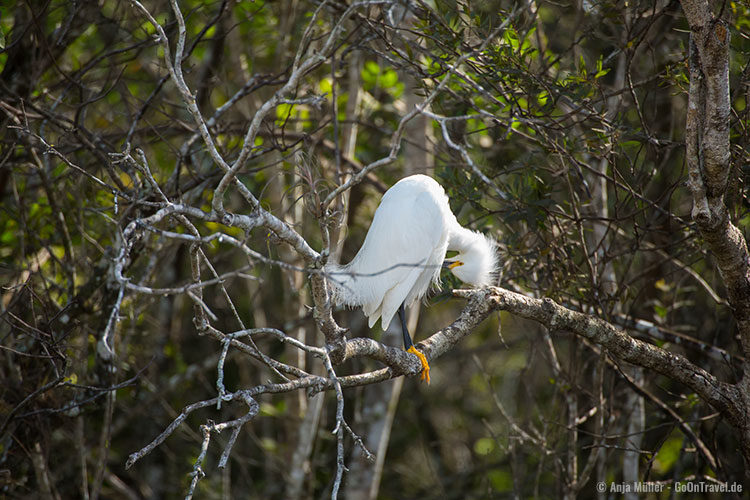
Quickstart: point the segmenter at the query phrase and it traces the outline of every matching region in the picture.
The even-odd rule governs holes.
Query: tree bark
[[[750,405],[749,383],[748,379],[750,352],[750,258],[745,238],[739,229],[731,222],[724,198],[728,183],[731,164],[729,133],[730,118],[729,67],[729,49],[730,33],[725,22],[715,17],[708,2],[704,0],[682,0],[682,6],[691,29],[689,52],[690,80],[686,126],[686,158],[689,174],[688,186],[693,196],[692,216],[701,235],[714,256],[727,290],[728,299],[737,325],[741,346],[745,359],[742,379],[736,387],[737,393],[734,424],[741,433],[742,448],[747,468],[750,464],[750,420],[748,416]]]
[[[701,399],[726,416],[730,424],[741,432],[742,451],[746,461],[750,464],[750,453],[747,412],[748,384],[745,377],[736,386],[719,380],[714,375],[695,365],[683,356],[634,338],[613,325],[599,318],[568,309],[547,298],[543,299],[532,298],[499,287],[490,287],[478,291],[454,290],[455,295],[471,299],[454,323],[430,337],[419,346],[430,360],[448,351],[490,314],[496,310],[504,310],[521,317],[538,321],[551,330],[569,331],[607,349],[611,356],[651,370],[683,384],[694,391]]]

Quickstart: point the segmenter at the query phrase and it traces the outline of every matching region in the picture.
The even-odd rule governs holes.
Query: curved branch
[[[734,424],[742,422],[745,417],[738,404],[740,396],[737,387],[719,380],[712,374],[690,362],[687,358],[634,338],[613,325],[601,319],[566,308],[547,298],[543,299],[532,298],[499,287],[491,287],[478,290],[454,290],[454,295],[470,300],[457,320],[447,328],[439,331],[421,343],[421,347],[428,360],[436,358],[450,350],[456,343],[466,336],[493,311],[504,310],[521,317],[534,320],[553,330],[566,330],[608,349],[610,355],[638,366],[648,368],[687,386],[718,411],[725,413]]]
[[[461,340],[473,332],[476,327],[494,311],[504,310],[521,317],[537,321],[552,329],[570,331],[606,348],[611,356],[650,369],[686,385],[717,410],[726,414],[734,425],[739,425],[744,417],[738,406],[741,396],[737,387],[720,381],[682,356],[636,339],[609,323],[598,318],[571,310],[548,299],[533,298],[498,287],[488,287],[478,290],[454,290],[454,295],[468,299],[468,303],[452,324],[440,330],[418,345],[428,359],[433,360],[447,353]],[[398,348],[386,346],[370,338],[355,338],[345,342],[343,349],[345,355],[340,361],[360,356],[366,356],[384,363],[389,367],[365,373],[340,377],[325,377],[308,374],[279,363],[279,367],[299,378],[281,383],[269,383],[223,396],[225,401],[241,398],[248,399],[264,393],[281,393],[304,389],[312,393],[344,387],[360,386],[380,382],[402,375],[415,375],[421,371],[421,365],[417,357]],[[126,468],[128,468],[163,442],[193,411],[215,405],[218,397],[187,406],[173,422],[149,444],[129,457]],[[257,352],[236,339],[230,339],[232,346],[254,357],[258,356]],[[261,329],[267,333],[272,333],[285,342],[285,333],[271,329]],[[205,333],[218,337],[223,335],[210,329]],[[319,348],[310,348],[317,355]]]
[[[731,165],[729,133],[730,115],[729,68],[729,47],[730,35],[725,22],[714,17],[707,0],[682,0],[682,6],[691,28],[689,61],[690,67],[690,81],[686,127],[686,158],[689,174],[688,186],[692,192],[693,204],[692,215],[702,236],[714,256],[727,289],[728,300],[736,318],[745,359],[750,355],[750,255],[744,235],[731,221],[724,201]]]

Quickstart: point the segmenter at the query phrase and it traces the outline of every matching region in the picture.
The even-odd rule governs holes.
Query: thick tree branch
[[[737,386],[733,386],[732,423],[740,432],[743,454],[747,465],[750,461],[750,379],[748,379],[750,347],[750,256],[744,236],[730,220],[724,197],[731,168],[729,135],[730,115],[729,71],[729,45],[730,35],[725,22],[714,16],[707,0],[682,0],[682,6],[691,28],[689,61],[690,67],[690,81],[686,127],[686,158],[689,174],[688,184],[693,196],[692,215],[703,238],[714,256],[727,290],[728,299],[736,321],[745,360],[743,378]]]
[[[611,356],[655,371],[687,386],[713,407],[727,416],[734,425],[742,425],[745,415],[737,410],[741,396],[738,387],[719,381],[716,377],[692,363],[683,356],[636,339],[606,321],[566,308],[549,299],[533,298],[498,287],[490,287],[479,290],[454,290],[454,295],[468,299],[468,303],[452,324],[440,330],[418,345],[428,359],[433,360],[451,351],[458,342],[473,332],[477,326],[494,311],[504,310],[524,318],[538,321],[549,329],[569,331],[605,348]],[[416,357],[400,349],[383,345],[370,338],[355,338],[346,342],[344,360],[364,355],[382,362],[389,367],[371,372],[336,378],[311,375],[279,363],[279,368],[300,378],[282,383],[260,385],[251,389],[224,396],[226,401],[241,396],[254,396],[265,393],[280,393],[303,389],[315,392],[335,389],[338,384],[342,387],[360,386],[379,382],[401,375],[416,375],[422,368]],[[189,405],[172,424],[148,446],[130,456],[126,468],[154,449],[194,410],[214,405],[218,398]],[[256,358],[258,354],[254,349],[233,338],[231,345]],[[208,333],[217,338],[224,336],[212,328]],[[270,332],[284,340],[283,332]],[[317,348],[311,348],[317,356]]]
[[[738,392],[735,386],[719,381],[716,377],[692,363],[683,356],[636,339],[604,320],[568,309],[549,299],[540,299],[528,297],[502,288],[490,287],[478,291],[466,290],[455,290],[454,295],[467,298],[469,302],[459,318],[450,326],[438,332],[423,342],[424,352],[428,359],[432,359],[446,352],[462,338],[469,334],[475,326],[495,310],[504,310],[524,318],[538,321],[551,330],[566,330],[608,349],[610,355],[638,366],[651,369],[687,386],[717,410],[723,412],[735,423],[744,419],[736,404]]]
[[[538,321],[550,329],[569,331],[607,349],[610,355],[618,359],[652,370],[687,386],[718,411],[725,413],[734,424],[744,421],[744,414],[738,410],[739,392],[736,386],[720,381],[712,374],[692,363],[685,357],[632,337],[617,327],[601,319],[566,308],[549,299],[533,298],[498,287],[490,287],[479,290],[455,290],[454,295],[468,299],[468,303],[454,322],[418,344],[428,360],[434,360],[451,351],[456,344],[474,331],[476,327],[494,311],[504,310],[524,318]],[[401,374],[412,375],[418,373],[420,367],[416,357],[396,348],[385,346],[369,338],[356,338],[346,342],[345,359],[365,355],[389,366],[393,376]]]
[[[730,112],[729,73],[729,32],[724,22],[714,17],[709,5],[705,0],[682,0],[682,6],[691,28],[689,61],[690,65],[690,81],[686,127],[686,157],[689,173],[688,185],[693,195],[693,217],[701,234],[715,257],[728,292],[728,299],[736,319],[745,358],[750,354],[750,256],[745,238],[737,227],[731,223],[724,201],[730,170],[730,151],[729,134]]]

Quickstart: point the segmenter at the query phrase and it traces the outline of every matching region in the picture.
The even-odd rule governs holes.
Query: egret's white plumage
[[[408,306],[425,295],[431,284],[439,281],[440,271],[444,261],[452,262],[451,270],[461,281],[474,286],[490,285],[497,261],[495,243],[480,233],[462,227],[451,212],[448,199],[442,187],[433,179],[424,175],[413,175],[400,180],[384,194],[361,248],[352,261],[343,266],[331,262],[325,269],[331,276],[334,303],[361,306],[371,328],[381,318],[382,329],[387,329],[401,304]],[[453,258],[445,259],[445,253],[450,250],[459,252]]]

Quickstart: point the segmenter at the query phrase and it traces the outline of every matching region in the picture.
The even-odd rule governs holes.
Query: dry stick
[[[323,201],[322,206],[326,207],[342,192],[361,182],[362,180],[371,170],[390,163],[395,160],[401,144],[401,138],[405,129],[406,123],[420,113],[424,113],[434,100],[444,89],[450,80],[451,75],[455,73],[461,64],[481,51],[504,30],[507,26],[528,4],[522,4],[517,7],[487,38],[478,48],[459,57],[454,64],[449,67],[443,79],[430,93],[423,102],[410,111],[400,120],[396,130],[391,137],[390,150],[388,155],[365,166],[347,181],[336,188]]]
[[[438,115],[427,110],[422,110],[422,113],[432,119],[436,120],[440,124],[443,137],[449,147],[459,152],[464,160],[470,167],[475,174],[503,200],[509,200],[510,197],[485,175],[473,161],[466,148],[456,143],[451,139],[447,126],[448,121],[475,119],[480,115],[467,115],[446,117]]]
[[[436,351],[434,354],[436,355],[436,356],[440,354],[440,353]],[[429,340],[434,340],[436,341],[440,339],[432,339],[432,338]],[[375,168],[375,165],[371,165],[372,168]],[[403,123],[399,125],[401,125],[404,123],[402,122]],[[183,35],[184,37],[184,32]],[[398,129],[397,132],[398,134]],[[340,385],[340,382],[339,383]]]
[[[337,464],[334,482],[331,496],[331,500],[336,500],[343,476],[345,467],[344,458],[344,435],[345,431],[344,408],[344,399],[341,384],[333,368],[329,355],[326,351],[323,359],[330,378],[333,382],[333,386],[336,393],[337,408],[336,409],[336,426],[332,433],[337,436]]]
[[[613,325],[597,317],[574,311],[562,306],[547,298],[539,299],[528,297],[496,286],[476,291],[456,290],[454,295],[471,299],[462,314],[465,322],[473,322],[464,314],[472,310],[484,317],[495,309],[505,310],[519,316],[537,321],[552,329],[570,331],[608,349],[612,355],[629,363],[651,369],[685,385],[693,390],[705,401],[718,410],[726,413],[734,423],[741,421],[742,415],[735,404],[739,396],[737,387],[718,380],[715,376],[692,363],[683,356],[633,338]],[[433,349],[441,353],[461,338],[461,329],[450,335],[435,334],[422,344],[427,344],[425,355],[429,356]]]
[[[130,202],[134,202],[133,198],[126,193],[118,189],[113,187],[87,171],[81,167],[71,162],[66,156],[61,153],[51,144],[47,142],[44,138],[28,129],[20,126],[11,126],[7,128],[16,129],[40,141],[46,147],[45,154],[51,154],[57,157],[70,168],[80,173],[105,189],[105,190],[113,193],[115,201],[115,213],[117,213],[117,198],[120,197]]]
[[[282,268],[311,273],[322,273],[322,271],[305,269],[282,262],[267,258],[251,249],[243,243],[231,236],[221,233],[216,233],[204,237],[161,230],[153,227],[141,220],[132,222],[126,229],[125,233],[135,231],[135,227],[141,227],[167,237],[192,242],[194,245],[208,243],[215,240],[229,243],[245,252],[248,256],[266,263],[277,265]],[[152,288],[131,284],[122,275],[123,262],[127,253],[125,245],[116,263],[114,275],[119,282],[130,290],[142,293],[155,293]],[[190,207],[183,207],[175,205],[169,205],[145,220],[152,222],[157,222],[168,215],[183,212],[195,214],[195,210]],[[192,289],[202,290],[202,287],[191,287],[187,294],[200,308],[203,312],[215,320],[216,316],[212,313],[201,297],[192,293]],[[276,370],[276,362],[263,354],[253,345],[260,359],[284,380],[286,378]],[[187,219],[180,219],[186,224],[192,226]],[[196,273],[194,280],[200,280],[200,276]],[[220,338],[221,334],[217,331],[215,337]],[[198,320],[198,324],[203,325],[205,321]],[[228,349],[228,344],[225,344],[225,349]],[[193,232],[197,235],[197,229]]]
[[[248,247],[245,243],[223,232],[218,232],[205,236],[196,236],[159,229],[150,225],[143,224],[143,228],[147,230],[172,239],[181,240],[188,242],[203,244],[209,243],[215,241],[219,243],[227,243],[239,249],[252,259],[258,260],[265,264],[273,265],[289,271],[305,272],[309,273],[314,271],[309,269],[289,264],[283,261],[273,259],[265,256]],[[386,272],[389,270],[385,270],[381,272]]]
[[[92,500],[98,500],[103,482],[106,466],[112,427],[112,419],[116,395],[116,391],[110,391],[106,394],[105,413],[105,417],[101,432],[99,446],[99,459],[94,474],[94,478],[92,488],[90,493]],[[115,353],[112,342],[110,345],[110,338],[113,334],[120,319],[120,309],[123,300],[125,287],[120,285],[117,297],[106,326],[101,338],[97,343],[97,353],[104,361],[110,375],[114,375],[114,364]]]
[[[223,191],[217,196],[215,192],[214,207],[220,223],[227,225],[240,227],[247,232],[259,225],[263,225],[297,250],[306,260],[311,261],[317,259],[318,253],[310,247],[306,241],[285,223],[265,210],[261,208],[257,199],[234,175],[228,178],[226,174],[231,168],[218,151],[206,123],[199,110],[195,99],[184,80],[181,68],[181,56],[185,40],[184,20],[176,1],[172,0],[172,7],[178,22],[178,38],[176,46],[177,60],[178,64],[174,64],[171,58],[169,41],[163,28],[143,5],[137,0],[131,0],[132,4],[136,6],[156,29],[159,41],[164,51],[166,65],[174,83],[178,89],[187,108],[193,117],[210,155],[214,161],[225,173],[224,179],[231,180],[245,199],[253,208],[255,212],[252,217],[226,213],[221,198]],[[249,152],[250,148],[244,143],[243,150],[247,147]],[[216,210],[217,202],[219,210]]]
[[[218,274],[198,244],[195,240],[191,246],[191,267],[194,281],[200,281],[200,258],[203,258],[213,275],[218,279]],[[231,341],[224,341],[222,353],[217,363],[217,387],[219,394],[217,405],[217,409],[221,409],[221,403],[225,394],[223,366]],[[187,293],[203,307],[195,310],[197,314],[195,318],[196,324],[202,327],[198,330],[202,332],[210,328],[202,313],[210,312],[199,296],[194,296],[191,292]],[[250,340],[251,346],[259,359],[263,362],[277,375],[283,380],[289,381],[274,365],[274,361],[260,351],[251,338]],[[240,326],[244,330],[244,325],[224,285],[220,281],[220,287],[225,298],[229,303],[234,315]],[[200,237],[200,233],[194,225],[182,214],[175,217],[188,228],[194,237]],[[202,288],[196,292],[202,296]],[[153,181],[150,171],[146,171]],[[165,200],[167,197],[162,194]]]
[[[296,377],[301,378],[310,376],[310,374],[294,366],[285,364],[267,356],[256,348],[243,343],[236,339],[229,339],[229,344],[236,349],[260,361],[272,369],[273,373],[283,372]],[[208,335],[218,340],[223,343],[227,340],[225,334],[209,325],[205,325],[204,329],[201,333]],[[290,379],[280,374],[279,375],[283,380],[287,381]]]
[[[238,172],[243,168],[252,149],[259,129],[264,118],[280,103],[284,96],[296,88],[299,81],[303,76],[327,59],[335,48],[335,44],[339,34],[343,29],[343,23],[353,11],[360,7],[388,3],[388,1],[374,0],[357,2],[349,6],[339,19],[321,47],[306,59],[302,60],[302,55],[308,46],[307,39],[312,30],[320,11],[327,2],[323,1],[315,11],[303,37],[296,54],[291,74],[285,85],[280,89],[256,111],[244,137],[243,146],[238,157],[228,171],[224,175],[215,190],[212,203],[215,211],[223,213],[223,196],[231,181],[235,179]]]
[[[17,413],[27,404],[38,396],[47,391],[60,385],[66,377],[66,370],[67,364],[64,364],[60,374],[53,380],[43,386],[39,387],[29,394],[8,413],[0,428],[0,435],[3,435],[6,429]]]
[[[247,330],[243,330],[225,335],[222,341],[222,351],[217,364],[217,370],[218,372],[216,385],[219,393],[218,396],[217,410],[221,408],[221,402],[226,394],[226,390],[223,383],[224,373],[223,369],[225,360],[232,340],[243,337],[247,337],[250,341],[252,349],[259,355],[261,360],[278,376],[285,381],[290,380],[277,369],[272,360],[260,351],[252,338],[252,334],[271,331],[277,332],[286,337],[284,333],[271,328],[259,328]]]
[[[161,78],[156,87],[149,96],[136,114],[126,136],[125,141],[126,148],[130,143],[133,135],[140,120],[143,116],[153,100],[161,90],[168,79],[166,76]],[[221,5],[216,14],[202,29],[193,42],[187,53],[182,58],[188,58],[206,33],[213,27],[215,27],[224,13],[227,5],[227,0],[223,0]],[[249,87],[250,83],[249,81],[230,101],[236,100],[237,96],[240,92],[246,91],[246,87]],[[211,125],[209,120],[209,126]]]
[[[100,494],[105,472],[112,428],[112,419],[116,395],[116,391],[110,391],[106,393],[105,413],[105,417],[101,432],[99,446],[99,459],[94,474],[93,484],[90,495],[93,500],[97,500]],[[115,374],[114,370],[115,352],[113,346],[109,343],[110,336],[114,333],[117,324],[120,320],[120,309],[123,300],[125,287],[120,285],[117,297],[103,334],[97,345],[97,354],[103,359],[111,377]]]
[[[218,398],[213,398],[209,400],[202,401],[186,406],[183,410],[163,432],[148,445],[137,452],[130,455],[126,464],[126,468],[130,468],[137,461],[152,451],[164,441],[192,412],[215,404]],[[231,401],[240,400],[248,406],[248,411],[242,418],[219,424],[211,424],[210,430],[220,432],[227,428],[238,428],[258,414],[259,407],[253,396],[262,393],[262,391],[244,390],[229,394],[225,398],[226,401]],[[235,436],[227,442],[225,450],[219,463],[220,467],[226,465],[227,458],[236,437]],[[197,471],[202,460],[196,460],[194,471]]]
[[[314,56],[300,63],[304,44],[300,44],[292,74],[287,82],[255,115],[247,131],[240,156],[230,168],[218,152],[193,96],[183,79],[181,66],[185,35],[184,20],[176,2],[172,0],[172,6],[178,21],[178,37],[176,48],[175,64],[172,60],[168,40],[163,29],[143,5],[136,0],[131,0],[134,5],[141,10],[155,28],[165,53],[165,62],[186,106],[194,118],[208,150],[214,161],[226,172],[214,193],[213,203],[215,213],[221,223],[241,227],[247,231],[259,225],[263,225],[291,245],[309,262],[317,262],[320,255],[312,249],[302,237],[282,221],[259,207],[257,200],[236,178],[236,174],[243,165],[249,153],[263,117],[282,100],[282,96],[294,87],[301,76],[324,60],[327,54],[332,48],[344,21],[353,10],[361,6],[385,3],[377,1],[355,3],[346,10],[326,40],[322,49]],[[446,76],[420,106],[411,111],[400,122],[391,139],[391,149],[388,156],[368,165],[329,195],[322,205],[327,206],[339,193],[357,183],[371,170],[381,165],[389,163],[395,159],[406,122],[429,105],[448,83],[451,72],[476,52],[470,52],[459,58]],[[329,298],[325,285],[319,277],[313,276],[312,283],[318,323],[325,334],[327,344],[336,346],[337,353],[343,344],[343,331],[332,318]],[[243,195],[255,209],[253,217],[226,214],[223,208],[222,197],[230,181],[234,181]],[[521,10],[520,5],[493,33],[478,50],[484,48]],[[115,274],[121,277],[122,264],[128,254],[130,245],[126,244],[122,249]],[[308,26],[307,35],[311,30],[321,4]],[[131,235],[135,228],[130,228]],[[336,355],[336,362],[341,361]]]
[[[245,402],[248,407],[247,413],[240,418],[230,421],[217,424],[210,422],[200,427],[203,438],[201,451],[194,464],[191,483],[187,494],[185,498],[188,500],[192,498],[196,485],[205,475],[201,467],[206,455],[212,431],[219,433],[225,429],[232,428],[232,433],[222,453],[218,466],[220,468],[224,468],[227,463],[229,455],[242,426],[256,416],[259,410],[259,404],[251,397],[247,391],[239,391],[233,395]]]
[[[190,500],[193,496],[196,485],[205,475],[201,467],[208,449],[211,435],[211,430],[209,426],[204,424],[200,426],[201,433],[203,436],[200,452],[194,463],[193,470],[190,475],[192,478],[188,491],[185,497],[185,500]]]
[[[449,68],[444,78],[430,93],[423,102],[405,115],[399,122],[396,130],[392,133],[391,137],[389,154],[365,166],[345,182],[332,191],[321,203],[321,207],[325,209],[341,193],[357,184],[374,169],[394,161],[401,146],[401,139],[406,127],[406,123],[429,107],[432,102],[444,89],[450,81],[450,77],[458,68],[465,61],[486,47],[497,35],[501,33],[510,22],[525,6],[519,5],[488,37],[476,50],[467,53],[458,58],[454,64]],[[313,276],[311,281],[314,301],[319,310],[319,324],[326,337],[326,343],[334,348],[331,352],[334,363],[341,363],[344,331],[332,320],[330,306],[330,297],[325,285]]]
[[[508,413],[496,393],[492,384],[488,373],[477,355],[473,353],[472,359],[477,366],[491,394],[493,402],[500,414],[506,421],[509,425],[511,429],[522,442],[528,442],[542,450],[545,455],[554,455],[554,452],[548,448],[536,429],[532,428],[532,432],[538,436],[536,437],[533,436],[518,425]]]
[[[376,456],[368,450],[363,441],[361,437],[354,432],[348,424],[344,420],[344,426],[346,430],[350,435],[354,441],[357,446],[361,449],[364,454],[366,460],[372,463],[376,461]]]
[[[217,404],[217,409],[221,409],[221,402],[226,391],[223,382],[224,373],[223,372],[223,366],[230,343],[225,341],[222,351],[222,354],[217,364],[217,377],[216,386],[219,393],[219,401]],[[245,326],[223,282],[219,283],[219,285],[223,296],[229,305],[235,318],[241,329],[245,330]],[[202,249],[198,249],[199,257],[202,257],[212,274],[218,278],[218,273]],[[267,364],[268,367],[283,380],[289,380],[271,365]],[[261,352],[251,337],[250,344],[259,354]]]
[[[671,407],[643,386],[639,384],[616,363],[612,362],[622,377],[638,392],[647,398],[677,423],[678,426],[682,431],[695,445],[713,470],[717,470],[717,462],[710,450],[684,419]]]
[[[225,395],[224,401],[233,401],[239,398],[253,397],[265,393],[283,393],[303,389],[308,389],[315,393],[325,390],[332,390],[336,388],[333,379],[312,375],[305,375],[297,379],[286,383],[260,385],[249,389]],[[185,407],[166,429],[147,445],[138,451],[131,454],[126,463],[126,468],[130,468],[139,460],[150,453],[167,439],[191,413],[197,410],[216,405],[218,398],[196,402]],[[340,387],[350,387],[376,383],[392,378],[393,374],[389,367],[372,372],[336,378]],[[422,369],[418,361],[414,359],[416,366],[412,368],[414,376]],[[232,343],[239,342],[233,339]],[[410,355],[408,361],[412,361]]]
[[[105,471],[107,467],[110,444],[112,432],[112,420],[116,395],[116,391],[111,391],[106,394],[105,412],[105,416],[101,432],[98,454],[98,458],[94,475],[93,483],[90,495],[92,500],[97,500],[101,492]]]
[[[128,282],[124,284],[126,288],[141,294],[162,296],[169,295],[181,295],[195,290],[199,288],[203,288],[225,282],[231,278],[240,278],[248,280],[258,280],[256,276],[250,275],[243,272],[252,269],[255,265],[245,265],[233,271],[227,272],[219,275],[215,278],[198,282],[189,283],[181,286],[175,287],[158,288],[141,285],[134,285]]]
[[[124,295],[125,286],[121,284],[119,288],[118,294],[103,334],[97,345],[97,352],[105,361],[112,361],[115,355],[114,351],[110,345],[110,338],[115,329],[116,325],[120,321],[120,316],[119,314]]]
[[[730,417],[737,418],[736,411],[732,406],[732,400],[737,397],[735,387],[719,381],[711,374],[691,363],[684,357],[635,339],[601,319],[565,308],[549,299],[535,299],[497,287],[491,287],[478,290],[455,290],[454,295],[468,299],[468,303],[457,319],[449,326],[437,332],[418,345],[430,361],[450,351],[464,337],[470,334],[480,322],[496,310],[505,310],[519,316],[537,321],[552,329],[570,331],[606,348],[617,358],[651,369],[682,383],[694,390],[702,399],[720,411],[728,413]],[[260,385],[246,391],[247,395],[254,396],[265,393],[280,393],[309,388],[313,392],[374,383],[394,377],[400,373],[417,374],[422,366],[415,358],[402,350],[382,345],[372,339],[362,338],[348,341],[346,347],[348,357],[364,355],[392,363],[390,367],[367,373],[343,377],[331,378],[308,375],[286,383]],[[217,403],[217,398],[188,405],[165,431],[139,452],[132,454],[125,466],[129,467],[160,444],[194,411]],[[237,399],[238,392],[224,397],[228,401]],[[285,334],[273,333],[286,341],[295,342],[291,337],[287,340]],[[244,345],[233,339],[233,345]]]
[[[84,436],[84,415],[80,412],[75,418],[75,427],[74,431],[75,447],[78,453],[79,465],[81,474],[80,477],[81,482],[80,485],[82,500],[89,500],[88,478],[86,454]]]

